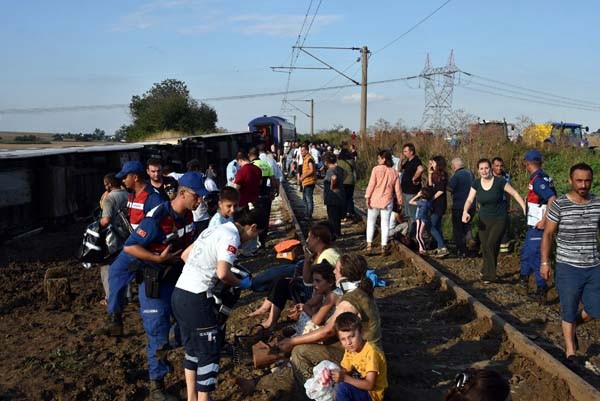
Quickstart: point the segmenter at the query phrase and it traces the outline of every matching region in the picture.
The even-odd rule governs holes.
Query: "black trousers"
[[[265,225],[266,229],[259,235],[259,239],[261,243],[261,248],[266,248],[267,239],[269,222],[272,204],[272,200],[270,195],[261,195],[258,200],[258,204],[261,209],[265,211],[265,219],[266,217]]]
[[[468,251],[466,244],[467,236],[470,236],[471,230],[471,223],[462,223],[462,209],[452,209],[452,217],[453,237],[458,253],[466,254]]]
[[[341,220],[345,213],[345,205],[326,205],[329,223],[331,224],[334,230],[334,234],[339,237],[341,234]]]

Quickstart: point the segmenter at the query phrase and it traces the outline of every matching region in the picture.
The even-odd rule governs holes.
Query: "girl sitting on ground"
[[[304,304],[297,304],[289,310],[291,318],[300,311],[297,323],[294,327],[297,335],[305,334],[318,328],[333,314],[335,307],[339,301],[342,294],[336,286],[336,281],[334,272],[334,268],[329,262],[325,261],[321,263],[313,266],[312,272],[313,276],[313,296]]]
[[[416,237],[419,248],[419,254],[423,255],[427,254],[426,246],[423,237],[423,235],[430,226],[431,224],[430,216],[431,208],[431,202],[433,197],[433,193],[431,187],[423,187],[416,196],[410,199],[409,204],[417,206],[416,213]]]

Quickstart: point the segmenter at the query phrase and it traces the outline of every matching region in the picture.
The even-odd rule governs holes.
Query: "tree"
[[[453,112],[449,128],[451,134],[458,133],[465,134],[469,133],[472,125],[478,123],[478,118],[474,115],[468,112],[463,109],[458,109]]]
[[[150,90],[141,96],[133,95],[130,105],[130,112],[133,119],[133,125],[126,130],[128,140],[138,140],[160,131],[169,130],[181,131],[191,134],[198,132],[207,132],[214,131],[218,120],[216,111],[209,105],[198,102],[192,98],[184,82],[172,79],[168,79],[154,85]]]
[[[105,131],[98,128],[95,128],[95,129],[92,134],[95,140],[104,140],[105,138]]]

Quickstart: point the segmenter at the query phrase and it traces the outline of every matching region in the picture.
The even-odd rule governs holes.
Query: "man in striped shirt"
[[[549,208],[541,245],[541,276],[547,281],[552,274],[551,263],[549,259],[553,236],[557,232],[556,273],[555,279],[561,304],[562,328],[565,339],[567,363],[572,367],[577,367],[578,363],[576,355],[578,344],[576,333],[576,325],[600,317],[600,259],[598,253],[597,238],[600,221],[600,198],[590,193],[594,171],[585,162],[571,166],[569,178],[571,191],[555,200]],[[583,309],[578,313],[579,302],[583,303]]]

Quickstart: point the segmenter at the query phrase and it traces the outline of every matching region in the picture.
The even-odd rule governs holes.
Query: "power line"
[[[313,0],[311,0],[308,7],[301,27],[294,46],[292,48],[292,53],[290,58],[290,62],[287,80],[286,85],[286,91],[288,91],[290,86],[291,80],[292,68],[297,60],[299,56],[299,50],[297,50],[296,46],[300,45],[300,41],[311,9],[312,8]],[[284,95],[281,106],[281,112],[286,111],[284,110],[286,103],[287,99],[287,95]],[[306,31],[303,42],[305,41],[308,34],[308,30]]]
[[[470,77],[499,84],[518,89],[526,91],[540,94],[549,96],[555,98],[559,98],[580,103],[592,104],[596,106],[600,106],[600,103],[591,102],[587,101],[583,101],[579,99],[567,97],[566,96],[558,95],[547,92],[541,91],[520,86],[481,76],[476,74],[462,72],[466,75]]]
[[[0,109],[0,114],[28,114],[50,112],[65,112],[76,111],[104,110],[128,108],[130,104],[109,104],[105,105],[81,105],[69,106],[47,107],[19,108]],[[287,93],[290,94],[311,93],[325,91],[337,90],[347,88],[356,88],[355,84],[341,85],[326,87],[271,92],[237,95],[217,97],[211,97],[199,99],[194,99],[200,102],[216,101],[239,100],[264,97],[279,96]],[[368,85],[376,85],[401,81],[415,78],[415,76],[412,76],[369,82]]]
[[[481,93],[490,94],[490,95],[519,100],[527,102],[547,105],[552,106],[565,108],[570,109],[574,109],[586,111],[599,111],[600,109],[596,108],[590,108],[574,106],[570,106],[562,103],[546,101],[538,100],[516,96],[508,95],[486,90],[478,89],[466,86],[458,86],[460,88]]]
[[[568,100],[557,100],[555,97],[547,95],[533,95],[529,93],[522,91],[508,89],[492,85],[489,85],[477,82],[471,81],[470,83],[463,86],[475,85],[490,89],[502,91],[515,94],[521,96],[525,96],[531,98],[535,100],[547,101],[555,103],[566,104],[576,106],[578,107],[593,108],[600,110],[600,106],[597,106],[593,104],[581,102],[577,102]]]
[[[129,107],[129,104],[106,104],[102,105],[81,105],[49,107],[16,108],[0,109],[0,115],[5,114],[26,114],[58,112],[72,112],[102,110],[125,109]],[[214,97],[209,97],[195,100],[202,102],[215,101],[242,100],[246,99],[275,96],[279,96],[285,94],[311,94],[317,92],[322,92],[357,87],[353,84],[342,85],[284,91],[277,91],[249,94]],[[474,88],[467,86],[461,85],[457,87],[467,90],[533,103],[543,104],[571,109],[578,109],[586,111],[598,111],[599,108],[580,106],[570,106],[564,103],[540,100],[525,97],[508,95],[492,91]],[[368,82],[368,85],[372,86],[412,80],[421,76],[408,76]]]
[[[373,52],[373,55],[378,53],[382,51],[390,46],[411,32],[415,29],[434,15],[452,1],[451,0],[447,0],[433,11],[414,25],[406,31],[385,45],[381,48]]]

